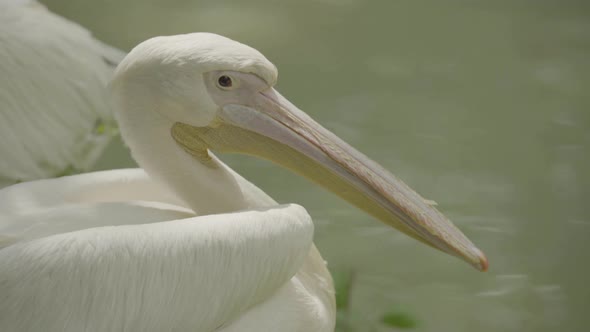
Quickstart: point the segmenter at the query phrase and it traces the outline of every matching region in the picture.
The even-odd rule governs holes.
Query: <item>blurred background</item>
[[[228,1],[148,0],[43,0],[49,9],[89,29],[98,39],[126,51],[151,36],[201,31],[216,32],[261,50],[280,70],[278,90],[328,128],[393,172],[427,198],[437,201],[440,210],[456,223],[489,257],[490,271],[481,274],[458,260],[432,250],[387,227],[330,194],[269,163],[244,156],[221,156],[228,164],[281,202],[296,202],[306,207],[316,222],[316,243],[337,280],[339,307],[338,331],[389,331],[401,329],[423,331],[587,331],[589,298],[590,192],[590,1],[497,0],[399,1],[339,0]],[[136,166],[119,139],[110,145],[95,169],[110,169]]]

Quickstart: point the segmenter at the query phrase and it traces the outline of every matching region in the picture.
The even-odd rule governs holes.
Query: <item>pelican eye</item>
[[[218,85],[223,88],[228,88],[232,87],[233,83],[231,77],[230,77],[226,75],[223,75],[218,78]]]

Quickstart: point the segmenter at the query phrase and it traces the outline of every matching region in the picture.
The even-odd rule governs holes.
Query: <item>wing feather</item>
[[[196,216],[188,209],[170,202],[159,202],[152,199],[167,197],[139,170],[118,170],[40,181],[17,185],[0,191],[0,248],[0,291],[0,326],[7,331],[169,331],[173,330],[212,331],[237,319],[259,303],[263,303],[280,289],[297,281],[294,276],[304,263],[312,247],[313,225],[305,209],[297,205],[276,206],[272,208],[206,216]],[[122,193],[105,197],[110,188],[122,187],[128,184],[127,193],[129,200],[122,200]],[[281,303],[288,304],[292,297],[286,297]],[[152,186],[153,191],[136,189]]]
[[[49,11],[36,1],[18,0],[0,0],[0,131],[1,135],[0,144],[0,187],[19,182],[62,175],[87,170],[93,165],[117,131],[108,95],[107,86],[115,66],[123,57],[124,53],[93,38],[88,30]]]

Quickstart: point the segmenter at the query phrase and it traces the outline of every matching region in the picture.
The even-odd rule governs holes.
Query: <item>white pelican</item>
[[[220,161],[210,151],[245,153],[267,158],[305,176],[390,225],[431,246],[461,258],[481,270],[488,268],[485,256],[435,208],[399,180],[308,117],[276,91],[277,69],[260,53],[251,47],[208,32],[182,35],[152,38],[133,49],[117,68],[112,84],[116,117],[125,140],[143,170],[108,171],[15,185],[0,192],[0,229],[4,248],[0,250],[0,325],[4,331],[333,331],[335,322],[334,288],[325,263],[312,243],[313,225],[310,217],[300,205],[280,205]]]
[[[108,96],[107,85],[117,63],[124,57],[124,53],[94,39],[86,29],[48,11],[43,5],[31,0],[0,0],[0,187],[19,182],[51,177],[74,171],[88,170],[95,162],[112,137],[115,130],[109,130],[115,123]]]

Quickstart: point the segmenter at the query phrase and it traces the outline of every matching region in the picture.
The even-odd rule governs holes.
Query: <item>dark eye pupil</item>
[[[232,81],[230,77],[225,75],[221,76],[220,76],[218,80],[219,85],[223,87],[231,87],[232,85]]]

